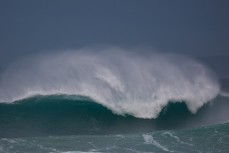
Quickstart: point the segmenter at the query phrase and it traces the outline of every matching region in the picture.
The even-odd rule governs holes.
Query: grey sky
[[[229,0],[223,0],[157,0],[77,0],[41,0],[37,1],[25,0],[16,1],[8,0],[0,0],[0,63],[4,62],[29,54],[40,51],[75,49],[93,44],[106,44],[131,47],[139,45],[148,45],[154,47],[159,50],[173,52],[196,55],[229,55]]]

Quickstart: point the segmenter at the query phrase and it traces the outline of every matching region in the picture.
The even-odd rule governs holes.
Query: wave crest
[[[57,94],[78,95],[83,95],[91,98],[110,109],[117,114],[127,114],[142,118],[156,118],[162,109],[170,101],[184,101],[190,111],[194,113],[205,103],[213,99],[218,95],[220,88],[216,78],[205,66],[194,60],[184,56],[167,54],[151,53],[144,57],[140,54],[129,50],[128,51],[117,48],[108,48],[104,49],[83,49],[76,51],[69,51],[47,55],[42,55],[35,57],[31,57],[17,62],[8,67],[1,75],[0,90],[0,102],[11,102],[35,95],[53,95]]]

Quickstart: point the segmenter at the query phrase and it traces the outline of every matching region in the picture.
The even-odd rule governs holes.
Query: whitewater
[[[34,56],[29,56],[15,62],[6,67],[1,74],[0,81],[0,103],[13,103],[20,100],[39,95],[74,95],[87,97],[109,109],[114,113],[120,115],[130,115],[138,118],[153,119],[157,118],[162,109],[170,103],[175,102],[184,102],[191,113],[196,113],[198,109],[215,98],[220,92],[220,85],[217,78],[212,71],[198,61],[186,56],[166,53],[160,53],[153,51],[142,53],[145,50],[127,49],[123,49],[115,47],[105,47],[103,48],[84,48],[77,50],[64,51],[46,54],[41,54]]]

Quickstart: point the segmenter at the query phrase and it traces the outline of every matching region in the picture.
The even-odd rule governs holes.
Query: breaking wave
[[[104,48],[100,49],[90,48],[86,48],[76,51],[67,51],[59,53],[55,53],[46,55],[38,55],[35,57],[28,57],[14,63],[9,66],[2,72],[0,80],[0,102],[5,103],[10,103],[36,95],[79,95],[92,98],[95,102],[100,104],[111,110],[114,113],[122,115],[128,114],[138,118],[157,118],[161,111],[170,102],[185,102],[190,112],[194,113],[202,106],[216,97],[220,91],[220,86],[215,76],[207,67],[195,60],[185,56],[156,53],[152,53],[139,54],[140,51],[134,51],[117,48]]]

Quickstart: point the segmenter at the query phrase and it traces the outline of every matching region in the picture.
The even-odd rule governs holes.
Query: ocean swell
[[[209,69],[195,60],[184,56],[158,53],[149,53],[144,56],[135,51],[125,50],[119,48],[87,49],[89,48],[75,51],[68,51],[33,57],[28,57],[14,63],[7,67],[5,71],[1,74],[0,91],[0,102],[9,103],[35,95],[54,95],[58,94],[75,95],[81,95],[89,97],[104,106],[110,109],[117,114],[126,114],[141,118],[156,118],[169,101],[185,102],[189,110],[194,113],[202,106],[216,97],[220,91],[220,87],[216,78]]]

